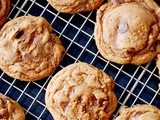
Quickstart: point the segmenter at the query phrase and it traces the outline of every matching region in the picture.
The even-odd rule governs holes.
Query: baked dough
[[[23,108],[15,101],[14,101],[8,97],[4,96],[5,95],[0,94],[0,119],[3,120],[25,120],[25,116]]]
[[[120,115],[114,120],[160,120],[160,110],[156,107],[151,105],[147,105],[143,104],[145,105],[136,105],[130,108],[129,108],[125,106],[123,106],[120,110]]]
[[[81,63],[76,63],[68,66],[60,71],[52,78],[47,87],[45,98],[46,104],[46,106],[54,118],[54,120],[104,120],[109,120],[116,108],[117,104],[117,99],[115,94],[113,91],[114,86],[113,79],[105,73],[89,64],[80,62]]]
[[[10,9],[10,3],[11,5],[10,0],[0,0],[0,28],[1,28],[5,21]]]
[[[160,7],[152,0],[113,0],[109,2],[100,7],[100,8],[97,13],[97,22],[96,22],[94,34],[97,47],[103,57],[110,61],[121,64],[131,64],[140,65],[148,62],[152,60],[160,51],[160,47],[159,43],[160,37]]]
[[[23,16],[14,19],[5,24],[3,28],[1,29],[0,34],[0,67],[5,73],[14,78],[19,79],[25,81],[31,81],[38,80],[47,76],[59,65],[60,61],[61,58],[65,50],[61,43],[60,39],[54,34],[52,33],[53,29],[51,25],[45,19],[41,17],[29,16]]]
[[[68,13],[72,14],[80,12],[84,12],[93,10],[97,8],[101,5],[104,0],[47,0],[53,8],[54,8],[58,11],[61,12]]]

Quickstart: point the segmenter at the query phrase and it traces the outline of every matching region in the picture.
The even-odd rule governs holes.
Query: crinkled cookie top
[[[71,120],[75,119],[80,120],[103,120],[101,119],[109,120],[109,119],[116,108],[117,104],[117,99],[113,91],[114,86],[113,79],[105,73],[86,63],[77,63],[68,66],[57,73],[51,80],[47,88],[45,99],[47,107],[53,116],[55,120]]]
[[[21,16],[23,17],[16,18],[12,20],[5,24],[5,26],[1,29],[0,34],[0,68],[11,77],[26,81],[29,81],[38,80],[49,75],[59,64],[61,58],[64,52],[64,48],[61,44],[60,40],[56,35],[52,33],[52,27],[45,19],[41,17],[29,16]]]

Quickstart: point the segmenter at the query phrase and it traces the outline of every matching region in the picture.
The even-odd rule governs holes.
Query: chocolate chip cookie
[[[156,65],[158,69],[159,77],[160,75],[160,54],[157,55]],[[159,88],[160,90],[160,82],[158,86]]]
[[[130,108],[129,108],[125,106],[123,106],[120,110],[120,115],[114,120],[160,120],[160,110],[154,106],[150,105],[137,105],[135,106],[134,106]]]
[[[14,101],[8,97],[4,96],[5,95],[0,94],[0,119],[3,120],[25,120],[25,116],[23,108],[15,101]]]
[[[53,8],[54,8],[58,11],[61,12],[75,14],[73,13],[84,12],[93,10],[97,8],[101,5],[104,0],[47,0]]]
[[[100,8],[97,13],[96,23],[94,32],[96,44],[98,49],[103,57],[113,62],[121,64],[131,64],[140,65],[146,63],[150,61],[157,55],[160,50],[160,44],[159,46],[158,42],[160,39],[160,8],[158,4],[157,4],[152,0],[112,0],[100,7]]]
[[[73,120],[71,119],[78,120],[103,120],[101,119],[109,120],[109,119],[116,108],[117,104],[117,99],[115,94],[113,91],[114,86],[113,79],[104,72],[96,68],[89,64],[80,62],[81,63],[76,63],[68,66],[57,73],[51,80],[47,88],[46,93],[45,99],[46,103],[46,106],[54,118],[54,120]]]
[[[52,33],[53,29],[51,25],[43,18],[42,17],[28,16],[23,16],[14,19],[5,24],[3,28],[1,29],[0,34],[0,67],[5,73],[14,78],[19,79],[25,81],[29,81],[38,80],[47,76],[58,66],[61,58],[65,50],[61,43],[60,39],[54,34]]]
[[[0,0],[0,29],[5,21],[10,9],[10,0]]]

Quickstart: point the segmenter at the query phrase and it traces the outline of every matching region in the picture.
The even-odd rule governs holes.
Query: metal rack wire
[[[47,120],[52,120],[52,117],[46,108],[44,98],[46,87],[52,76],[58,71],[68,65],[72,63],[80,61],[89,63],[98,68],[101,69],[114,78],[115,85],[115,92],[118,98],[118,105],[117,109],[114,114],[112,120],[118,115],[119,108],[123,105],[133,106],[135,104],[151,104],[156,106],[160,109],[160,94],[158,89],[158,85],[160,77],[158,75],[158,71],[155,64],[155,59],[148,63],[141,66],[127,65],[122,65],[116,64],[106,60],[101,56],[96,47],[93,34],[96,15],[96,10],[94,11],[83,13],[74,14],[74,15],[60,13],[55,10],[48,4],[46,0],[12,0],[11,8],[10,13],[7,20],[8,20],[24,15],[30,15],[41,16],[47,19],[51,23],[54,28],[54,32],[61,38],[63,44],[66,49],[66,52],[59,66],[50,76],[43,79],[39,81],[33,82],[23,82],[12,78],[8,76],[2,71],[0,69],[0,93],[4,94],[19,102],[25,110],[26,114],[26,120],[34,120],[38,119]]]

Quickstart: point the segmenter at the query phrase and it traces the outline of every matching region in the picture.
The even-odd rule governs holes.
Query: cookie
[[[157,55],[156,65],[158,69],[159,75],[160,77],[160,54]],[[159,88],[160,90],[160,82],[158,86]]]
[[[157,55],[156,65],[159,71],[159,76],[160,74],[160,54]]]
[[[109,76],[104,72],[86,63],[80,62],[81,63],[76,63],[68,66],[63,69],[60,71],[52,78],[47,87],[45,98],[46,104],[46,106],[54,118],[54,120],[103,120],[101,119],[109,120],[109,119],[116,108],[117,104],[117,99],[115,94],[113,91],[114,85],[112,77]]]
[[[84,12],[93,10],[97,8],[101,5],[104,0],[47,0],[51,6],[57,10],[57,11],[61,12],[68,13],[72,14],[80,12]]]
[[[14,78],[19,79],[25,81],[29,81],[38,80],[47,76],[58,66],[61,58],[65,50],[61,43],[60,39],[54,34],[52,33],[53,29],[51,25],[43,18],[42,17],[28,16],[23,16],[14,19],[5,24],[3,28],[1,29],[0,34],[0,67],[5,73]]]
[[[160,39],[160,7],[152,0],[112,0],[100,7],[97,13],[95,28],[94,33],[96,44],[98,49],[103,57],[110,61],[121,64],[129,64],[140,65],[146,63],[150,61],[157,55],[160,50],[160,44],[159,46],[158,42]]]
[[[0,94],[0,119],[3,120],[25,120],[25,116],[23,108],[15,101],[14,101],[8,97],[4,96],[5,95]]]
[[[159,71],[159,76],[160,74],[160,54],[157,55],[156,65]]]
[[[1,28],[5,21],[10,9],[10,0],[0,0],[0,28]]]
[[[145,105],[136,105],[130,108],[129,108],[125,106],[123,106],[120,110],[120,115],[114,120],[160,120],[160,110],[156,107],[151,105],[147,105],[143,104]]]

